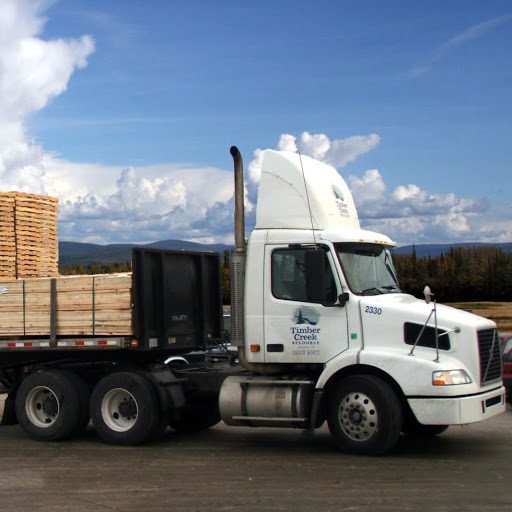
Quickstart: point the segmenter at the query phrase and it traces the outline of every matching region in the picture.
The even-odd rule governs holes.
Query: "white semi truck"
[[[171,355],[180,356],[221,339],[222,306],[220,300],[219,258],[209,253],[172,253],[139,249],[134,251],[134,331],[132,337],[111,337],[101,343],[94,336],[80,343],[38,340],[0,340],[0,367],[3,384],[10,390],[2,423],[19,422],[30,436],[39,440],[63,440],[84,428],[91,416],[94,427],[105,443],[135,445],[157,434],[168,425],[179,430],[208,428],[222,419],[227,425],[301,428],[310,434],[326,421],[337,446],[348,453],[376,455],[391,451],[401,435],[432,436],[451,426],[489,419],[505,410],[505,391],[502,384],[500,351],[496,326],[492,321],[429,301],[417,299],[399,289],[390,254],[395,245],[387,236],[361,229],[351,193],[340,175],[330,166],[298,154],[267,150],[263,159],[255,228],[245,241],[243,166],[238,148],[230,148],[235,164],[235,250],[231,263],[231,343],[238,348],[238,365],[222,367],[162,364]]]

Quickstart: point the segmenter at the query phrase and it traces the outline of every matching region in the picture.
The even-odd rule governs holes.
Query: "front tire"
[[[17,418],[22,428],[31,438],[41,441],[60,441],[69,438],[79,428],[80,414],[80,398],[77,390],[70,378],[63,372],[56,370],[45,370],[31,374],[23,380],[17,392],[15,405]]]
[[[150,382],[142,375],[130,372],[120,372],[105,376],[95,387],[91,395],[90,412],[92,421],[96,431],[102,440],[108,444],[133,446],[146,442],[157,433],[161,423],[161,417],[158,400]]]
[[[371,455],[383,455],[392,449],[398,441],[402,427],[403,419],[401,404],[395,391],[383,379],[369,375],[354,375],[346,378],[339,382],[330,394],[328,406],[328,423],[330,431],[338,447],[345,452],[354,454]]]

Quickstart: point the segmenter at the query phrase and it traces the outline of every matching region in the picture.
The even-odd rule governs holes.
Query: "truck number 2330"
[[[382,308],[379,308],[371,306],[366,306],[365,309],[365,313],[373,314],[377,315],[381,315],[382,313]]]

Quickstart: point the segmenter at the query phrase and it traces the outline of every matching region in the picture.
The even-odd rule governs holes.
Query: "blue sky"
[[[248,170],[248,200],[255,203],[260,149],[273,148],[299,150],[335,165],[350,186],[364,227],[386,233],[402,245],[414,243],[512,242],[512,124],[512,4],[508,1],[382,2],[378,1],[254,2],[71,0],[54,1],[2,0],[0,22],[2,107],[6,113],[0,119],[12,135],[0,137],[0,189],[52,194],[60,198],[59,239],[102,243],[143,242],[174,238],[208,242],[230,242],[232,235],[232,165],[228,150],[233,143],[240,147]]]

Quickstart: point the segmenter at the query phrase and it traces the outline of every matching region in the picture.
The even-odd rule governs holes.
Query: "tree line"
[[[81,264],[75,265],[59,265],[59,275],[86,275],[107,274],[131,272],[132,270],[132,266],[130,262],[128,262],[121,264],[97,264],[85,265]]]
[[[503,252],[501,248],[492,246],[478,247],[452,247],[447,253],[432,257],[428,256],[418,257],[414,246],[411,254],[394,254],[393,259],[401,287],[404,291],[418,297],[422,297],[424,286],[429,285],[438,302],[506,301],[512,301],[512,252]],[[61,275],[101,274],[130,272],[132,268],[130,262],[121,264],[67,265],[58,268]],[[224,251],[221,267],[222,297],[224,304],[230,304],[229,251]]]
[[[504,301],[512,301],[512,253],[504,252],[498,247],[489,246],[481,247],[452,247],[447,253],[432,257],[428,256],[418,257],[413,245],[413,254],[405,255],[393,254],[393,260],[402,289],[407,292],[418,297],[422,296],[424,286],[429,285],[438,302]]]

